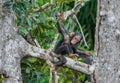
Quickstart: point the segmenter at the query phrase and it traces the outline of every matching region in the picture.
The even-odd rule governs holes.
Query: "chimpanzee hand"
[[[85,52],[86,55],[90,56],[93,55],[89,52]]]
[[[70,57],[78,57],[78,54],[69,54]]]
[[[71,32],[70,35],[71,38],[74,34],[75,36],[75,32]]]

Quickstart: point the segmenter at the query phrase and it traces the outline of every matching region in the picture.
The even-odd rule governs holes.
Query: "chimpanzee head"
[[[70,43],[74,45],[79,44],[83,37],[82,36],[80,33],[73,33],[75,34],[72,33],[70,42],[72,42]]]

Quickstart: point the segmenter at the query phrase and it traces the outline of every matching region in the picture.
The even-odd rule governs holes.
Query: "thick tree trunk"
[[[4,82],[3,80],[3,83],[22,83],[21,73],[20,62],[21,59],[25,53],[24,52],[24,48],[26,47],[24,47],[26,43],[22,38],[23,37],[18,36],[17,31],[16,33],[17,29],[15,28],[15,24],[13,23],[15,23],[12,17],[8,15],[7,17],[6,15],[6,17],[2,19],[0,29],[0,39],[1,37],[0,42],[0,72],[5,71],[7,72],[5,73],[8,78],[8,80],[7,78]]]
[[[96,69],[94,75],[94,83],[120,83],[120,0],[98,0],[98,12],[97,23],[95,39],[95,56],[94,63],[96,63]]]

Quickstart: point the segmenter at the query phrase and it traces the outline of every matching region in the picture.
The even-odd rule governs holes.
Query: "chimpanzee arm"
[[[57,23],[59,34],[60,32],[62,36],[65,41],[67,41],[68,44],[69,36],[67,32],[64,28],[62,23],[59,21],[57,21]]]
[[[72,49],[70,45],[70,41],[69,43],[70,39],[70,38],[67,32],[67,30],[66,32],[61,22],[59,21],[57,21],[58,30],[59,32],[62,36],[62,38],[57,45],[55,49],[55,53],[57,54],[61,54],[61,57],[59,57],[59,61],[56,63],[55,64],[56,66],[60,66],[66,63],[66,60],[64,56],[62,55],[67,54],[71,54],[72,53]]]
[[[63,56],[62,56],[58,58],[60,60],[54,64],[56,65],[54,66],[60,66],[64,65],[67,61],[65,57]]]
[[[74,53],[79,53],[88,55],[86,54],[91,52],[89,52],[83,51],[74,46],[73,49]]]
[[[61,33],[62,37],[60,41],[58,43],[55,48],[55,53],[60,54],[62,54],[64,50],[65,51],[67,51],[65,53],[68,54],[69,54],[71,50],[70,49],[69,36],[67,32],[64,28],[61,22],[59,21],[57,21],[57,24],[59,33]]]
[[[85,51],[82,51],[77,48],[78,47],[73,47],[74,54],[75,53],[79,54],[78,55],[78,58],[83,58],[84,59],[84,63],[89,64],[91,65],[92,63],[92,59],[91,55],[87,55]]]
[[[77,45],[73,45],[75,46],[72,46],[73,52],[75,53],[79,52],[78,51]]]

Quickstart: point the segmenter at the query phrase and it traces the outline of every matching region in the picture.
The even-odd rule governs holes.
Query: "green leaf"
[[[43,0],[38,0],[38,4],[41,5],[43,4]]]
[[[5,80],[7,78],[0,78],[0,82],[1,83],[1,81]]]
[[[37,60],[37,58],[28,58],[27,60],[32,63],[36,62]]]
[[[5,1],[7,2],[3,3],[3,6],[9,6],[13,5],[13,2],[11,1]]]
[[[28,67],[26,70],[26,73],[30,73],[30,69]]]
[[[17,25],[20,26],[23,24],[24,24],[25,20],[26,19],[22,16],[20,16],[19,20]]]
[[[29,33],[25,28],[21,28],[18,32],[19,34],[24,36],[28,34]]]
[[[33,17],[34,21],[36,21],[36,23],[40,23],[40,19],[38,18],[37,20],[36,17]]]
[[[27,21],[28,25],[31,26],[32,24],[32,22],[30,18],[28,16]]]

